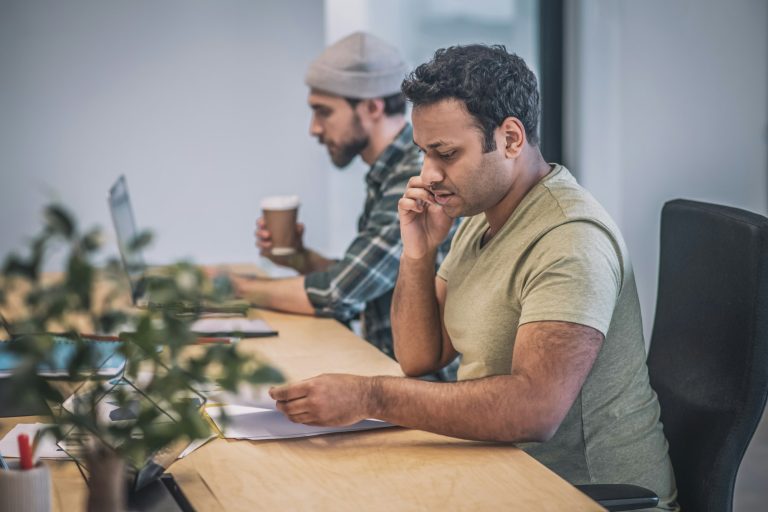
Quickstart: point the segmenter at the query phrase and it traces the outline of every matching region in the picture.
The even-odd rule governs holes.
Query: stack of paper
[[[254,407],[242,405],[228,405],[216,406],[210,405],[205,408],[225,438],[237,439],[262,440],[303,437],[342,432],[359,431],[393,426],[383,421],[368,419],[346,427],[319,427],[293,423],[282,413],[274,409]],[[230,420],[225,426],[221,420],[221,412],[223,408]]]
[[[246,338],[253,337],[274,336],[278,334],[264,320],[258,319],[251,319],[236,317],[207,317],[200,319],[193,323],[190,330],[198,334],[206,336],[237,336]]]

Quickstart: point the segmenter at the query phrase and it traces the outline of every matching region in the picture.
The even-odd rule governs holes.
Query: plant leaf
[[[84,251],[89,253],[95,251],[101,247],[103,240],[102,234],[100,228],[93,228],[81,238],[81,246]]]
[[[136,235],[131,241],[130,239],[127,249],[131,252],[136,252],[141,250],[145,248],[151,244],[153,237],[152,232],[148,230],[144,230]]]
[[[267,365],[263,365],[247,376],[247,381],[254,384],[263,383],[279,383],[284,382],[285,379],[282,373],[277,369]]]
[[[52,204],[47,207],[45,211],[45,217],[48,230],[52,233],[59,234],[68,240],[72,239],[75,233],[75,223],[70,213],[62,205]]]
[[[27,278],[34,281],[37,277],[35,270],[31,265],[26,262],[16,253],[11,253],[6,259],[3,266],[3,275],[8,276],[19,275]]]

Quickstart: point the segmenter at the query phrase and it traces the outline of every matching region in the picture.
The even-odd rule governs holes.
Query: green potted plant
[[[73,216],[59,204],[46,207],[43,230],[30,240],[28,255],[12,254],[6,258],[0,278],[0,307],[9,339],[3,348],[19,360],[9,381],[18,404],[43,399],[53,425],[50,432],[65,443],[65,448],[88,467],[90,492],[87,510],[120,510],[125,508],[125,475],[138,476],[162,454],[176,458],[173,447],[210,436],[211,428],[203,413],[204,396],[199,392],[212,386],[235,393],[244,382],[256,385],[282,381],[281,373],[264,362],[239,353],[235,344],[190,347],[198,339],[189,329],[199,313],[165,308],[138,310],[127,308],[129,294],[119,261],[109,259],[100,267],[96,266],[103,240],[99,228],[80,232]],[[148,292],[168,304],[213,302],[225,299],[200,269],[189,263],[176,263],[145,282]],[[108,358],[126,362],[118,376],[107,378],[98,370],[103,363],[105,346],[89,333],[108,334],[120,332]],[[45,370],[62,366],[61,343],[67,343],[64,383],[45,376]],[[51,254],[63,255],[64,272],[43,274],[43,265]],[[138,250],[150,243],[151,235],[145,231],[134,240],[132,249]],[[102,406],[107,402],[122,415],[105,419]],[[77,399],[64,402],[75,383]]]

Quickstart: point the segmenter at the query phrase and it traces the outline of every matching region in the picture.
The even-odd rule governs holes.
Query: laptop
[[[130,284],[133,304],[139,308],[162,309],[173,309],[183,313],[220,313],[245,315],[250,305],[245,301],[233,300],[215,304],[201,303],[179,303],[169,304],[154,302],[148,296],[146,288],[147,273],[148,269],[141,250],[132,249],[131,245],[138,235],[125,176],[121,175],[111,187],[108,196],[108,203],[116,234],[122,262]],[[221,282],[213,286],[224,286]]]

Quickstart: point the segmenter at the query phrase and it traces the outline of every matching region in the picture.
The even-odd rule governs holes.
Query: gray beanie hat
[[[368,99],[388,96],[400,92],[401,83],[407,72],[407,68],[397,49],[373,35],[363,32],[355,32],[326,48],[310,65],[304,81],[309,87],[340,96],[356,99]]]

